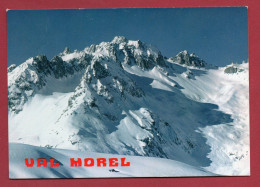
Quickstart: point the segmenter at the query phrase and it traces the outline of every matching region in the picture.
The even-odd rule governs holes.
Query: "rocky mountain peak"
[[[15,69],[17,67],[16,64],[13,64],[9,66],[8,69],[8,73]]]
[[[199,67],[205,67],[206,63],[201,59],[193,53],[190,54],[187,50],[186,50],[179,52],[175,57],[171,58],[174,62],[184,65],[188,66]]]
[[[67,47],[66,47],[63,52],[63,54],[70,54],[71,52],[71,50]]]
[[[115,36],[113,40],[110,42],[113,43],[118,44],[126,42],[128,42],[128,40],[123,36]]]

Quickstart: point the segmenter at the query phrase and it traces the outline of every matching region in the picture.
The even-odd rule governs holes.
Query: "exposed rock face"
[[[71,50],[67,47],[66,47],[63,52],[63,54],[66,54],[64,55],[69,54],[71,53]]]
[[[189,52],[185,50],[179,53],[173,58],[171,59],[175,62],[183,65],[183,64],[187,66],[201,67],[205,67],[205,62],[194,54],[195,53],[189,54]]]
[[[15,69],[17,66],[14,64],[13,64],[9,66],[8,69],[8,73]]]
[[[225,68],[224,72],[228,74],[231,74],[244,71],[244,70],[237,67],[233,64],[234,65],[229,66]]]

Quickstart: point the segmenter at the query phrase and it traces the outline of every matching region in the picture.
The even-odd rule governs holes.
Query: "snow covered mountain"
[[[30,58],[19,66],[11,65],[8,69],[9,142],[21,143],[50,148],[57,148],[124,155],[133,155],[165,158],[182,162],[197,167],[203,167],[212,172],[225,175],[249,175],[249,116],[248,81],[248,63],[235,64],[222,68],[215,67],[207,64],[194,54],[190,54],[186,51],[181,52],[174,57],[166,58],[154,47],[143,42],[128,40],[124,37],[117,36],[110,42],[103,42],[98,45],[92,45],[81,51],[72,52],[67,48],[61,53],[49,60],[44,55]]]

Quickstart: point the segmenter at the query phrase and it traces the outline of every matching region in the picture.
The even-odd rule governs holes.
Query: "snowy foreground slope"
[[[198,167],[194,167],[177,161],[161,158],[137,156],[124,156],[99,153],[77,151],[57,149],[51,149],[21,144],[10,143],[9,147],[10,161],[9,173],[10,178],[84,178],[89,177],[93,178],[98,177],[159,177],[182,176],[216,176],[215,174],[208,172],[204,169]],[[131,163],[129,167],[124,167],[120,166],[116,167],[70,167],[70,158],[90,158],[96,159],[97,158],[120,158],[122,157],[126,158],[126,161]],[[26,167],[24,163],[24,158],[54,158],[60,163],[60,167],[49,167],[49,162],[47,167],[36,167],[36,163],[33,167]]]
[[[80,151],[122,155],[128,155],[132,158],[140,158],[130,156],[158,157],[180,162],[198,168],[204,168],[208,171],[222,175],[250,175],[249,152],[249,114],[248,63],[232,64],[226,67],[217,67],[207,64],[194,54],[190,54],[186,51],[182,51],[174,57],[167,58],[163,56],[159,50],[143,42],[128,40],[123,37],[116,37],[110,42],[103,42],[98,45],[92,45],[81,51],[72,52],[68,49],[49,60],[44,55],[30,58],[19,66],[11,65],[8,70],[9,142],[26,144],[50,148],[56,152],[56,148]]]

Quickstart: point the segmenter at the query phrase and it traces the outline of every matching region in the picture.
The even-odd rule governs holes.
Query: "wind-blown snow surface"
[[[179,162],[172,160],[152,157],[116,155],[100,153],[76,151],[59,149],[50,149],[21,144],[10,143],[9,148],[9,154],[10,164],[9,168],[10,178],[81,178],[112,177],[158,177],[181,176],[216,176],[216,175],[203,169],[204,168],[195,167]],[[130,162],[130,166],[120,166],[120,160],[118,167],[109,167],[108,165],[105,167],[96,167],[96,158],[107,158],[105,159],[114,158],[126,158],[126,162]],[[47,158],[45,159],[55,158],[55,163],[59,162],[60,167],[50,167],[50,164],[48,160],[47,167],[36,167],[36,159],[33,167],[26,167],[25,162],[25,158]],[[81,167],[70,167],[70,158],[75,158],[76,161],[80,157],[83,163]],[[91,167],[85,167],[83,162],[84,158],[91,158],[95,159],[95,166]]]
[[[81,51],[71,52],[67,49],[49,61],[45,56],[39,56],[29,59],[18,67],[12,66],[8,67],[9,129],[9,142],[21,143],[51,148],[57,148],[123,155],[133,155],[165,158],[208,170],[221,175],[249,175],[249,113],[248,78],[248,63],[238,64],[233,64],[227,67],[219,68],[207,64],[194,54],[190,54],[186,51],[181,52],[174,57],[169,58],[163,57],[159,50],[140,41],[132,41],[122,37],[115,37],[112,42],[103,42],[98,45],[92,45]]]
[[[213,161],[209,167],[204,167],[211,171],[227,175],[250,175],[249,134],[249,100],[248,67],[248,63],[244,63],[240,65],[236,64],[230,65],[241,69],[242,71],[238,73],[234,73],[228,74],[223,71],[227,68],[220,68],[216,70],[207,70],[203,76],[196,76],[196,79],[190,79],[188,80],[181,75],[172,78],[185,88],[181,91],[191,99],[203,102],[207,102],[217,104],[220,110],[232,116],[233,121],[227,125],[228,124],[223,124],[212,126],[207,126],[203,128],[199,128],[199,130],[207,139],[207,144],[211,146],[211,151],[208,157]]]

